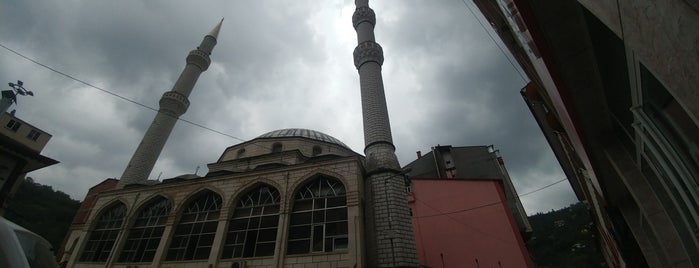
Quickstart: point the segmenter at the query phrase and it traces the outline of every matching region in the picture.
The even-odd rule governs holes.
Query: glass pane
[[[311,225],[303,225],[299,226],[296,226],[290,227],[289,234],[289,240],[292,240],[306,238],[310,238],[311,236]]]
[[[265,228],[276,227],[278,224],[278,215],[274,215],[272,216],[266,216],[261,218],[260,227],[261,228]]]
[[[340,196],[342,197],[338,197],[328,198],[327,201],[327,207],[332,207],[345,206],[346,204],[346,197],[344,196]]]
[[[233,217],[236,218],[242,217],[246,217],[250,216],[250,215],[252,208],[237,208],[234,213]]]
[[[331,209],[327,210],[327,220],[328,222],[346,220],[347,218],[347,209],[348,208],[344,207],[343,208]]]
[[[292,213],[291,216],[291,220],[290,218],[291,225],[306,224],[310,224],[311,222],[311,213],[309,212],[303,212],[301,213]]]
[[[308,253],[310,248],[310,240],[298,240],[294,241],[289,241],[287,251],[288,254],[299,254]]]
[[[255,250],[255,256],[271,256],[274,254],[275,244],[273,243],[258,243]]]
[[[325,220],[325,211],[323,210],[319,211],[314,211],[313,214],[313,223],[323,223]]]
[[[268,241],[274,242],[276,239],[276,233],[277,235],[276,228],[274,229],[263,229],[259,231],[257,241],[258,239],[258,243],[261,242],[270,242]]]
[[[344,237],[345,238],[335,238],[334,241],[334,248],[335,250],[346,249],[348,248],[348,238]]]
[[[242,230],[247,229],[248,223],[248,219],[235,219],[231,221],[229,228],[229,230]]]
[[[345,222],[341,222],[329,223],[326,224],[326,234],[327,236],[331,236],[346,235],[348,226],[346,220]]]
[[[313,252],[323,251],[324,228],[324,226],[320,225],[315,225],[317,226],[313,226]]]
[[[309,199],[305,200],[298,200],[294,202],[294,207],[293,211],[302,211],[311,210],[313,202],[313,200],[312,199]]]

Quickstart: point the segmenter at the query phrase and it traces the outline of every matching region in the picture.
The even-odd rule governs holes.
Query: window
[[[31,140],[36,141],[41,134],[40,132],[34,129],[32,129],[28,135],[26,137]]]
[[[199,197],[191,201],[189,205],[185,206],[178,224],[176,224],[175,230],[166,259],[167,261],[194,260],[208,259],[213,242],[218,222],[222,200],[218,194],[208,190],[200,194]]]
[[[10,129],[11,131],[16,132],[20,128],[22,124],[19,122],[11,119],[6,125],[6,127]]]
[[[319,146],[313,146],[312,151],[312,155],[315,156],[320,155],[322,152],[322,148]]]
[[[281,152],[282,150],[282,144],[280,143],[274,143],[272,147],[272,153],[274,153]]]
[[[124,218],[126,214],[126,207],[123,203],[119,202],[106,210],[99,216],[94,224],[94,227],[83,250],[80,261],[85,262],[106,262],[110,254],[115,243]]]
[[[238,150],[237,153],[237,158],[241,158],[244,154],[246,150],[243,148],[242,148]]]
[[[321,177],[301,187],[296,194],[293,206],[293,210],[290,216],[289,238],[287,252],[289,254],[300,254],[312,252],[329,252],[346,249],[348,245],[347,232],[348,234],[347,216],[346,195],[344,186],[340,181],[325,177]]]
[[[247,193],[236,203],[236,207],[230,222],[223,250],[223,254],[222,258],[234,258],[247,257],[270,256],[274,255],[279,217],[280,202],[280,197],[279,192],[274,188],[266,185],[262,185]]]
[[[171,204],[169,200],[163,197],[157,197],[156,199],[148,203],[135,220],[133,227],[130,230],[127,239],[119,257],[119,262],[150,262],[152,261],[164,231],[166,221],[171,209]]]

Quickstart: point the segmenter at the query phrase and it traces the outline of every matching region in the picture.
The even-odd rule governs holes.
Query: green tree
[[[14,196],[7,203],[5,217],[11,221],[27,229],[40,235],[50,242],[56,250],[59,248],[73,218],[79,207],[80,202],[72,199],[66,194],[60,191],[56,191],[50,186],[42,185],[33,181],[30,177],[19,186]]]

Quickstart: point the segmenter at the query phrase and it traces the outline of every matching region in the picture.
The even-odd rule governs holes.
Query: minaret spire
[[[171,91],[165,92],[159,102],[160,108],[152,123],[146,132],[142,140],[128,164],[118,184],[117,188],[122,188],[126,185],[131,184],[145,183],[153,168],[175,124],[180,116],[185,113],[189,106],[189,102],[188,98],[200,74],[208,68],[211,62],[209,56],[217,42],[218,35],[223,19],[204,37],[198,48],[191,51],[186,58],[186,65],[180,76],[174,85]]]
[[[367,202],[365,209],[367,240],[367,267],[418,267],[410,210],[405,195],[405,177],[402,173],[395,153],[388,115],[381,70],[384,58],[381,46],[375,42],[374,29],[376,21],[374,12],[368,5],[368,0],[355,0],[356,8],[352,18],[353,25],[357,33],[358,44],[354,51],[354,63],[359,73],[361,94],[365,144],[366,166],[367,179],[365,183]]]
[[[221,20],[207,35],[214,37],[216,39],[218,39],[218,35],[223,21],[225,18],[222,18]]]

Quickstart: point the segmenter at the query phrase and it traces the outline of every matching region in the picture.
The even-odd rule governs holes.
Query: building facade
[[[699,5],[693,1],[676,0],[661,2],[624,0],[613,2],[578,0],[555,1],[501,0],[497,2],[474,0],[532,81],[521,92],[544,133],[578,197],[589,205],[607,261],[611,267],[695,267],[699,265],[699,126],[699,63],[697,59],[699,34]]]
[[[51,135],[44,131],[24,121],[9,113],[3,112],[0,116],[0,215],[3,215],[5,202],[14,192],[23,180],[26,173],[48,166],[58,163],[58,161],[40,154],[43,149],[50,139]]]
[[[419,263],[423,267],[532,267],[530,255],[525,243],[531,238],[532,230],[516,191],[505,168],[503,160],[492,146],[471,146],[465,147],[437,146],[423,156],[420,152],[416,160],[407,165],[404,169],[410,180],[407,197],[410,204]]]
[[[101,189],[91,211],[83,223],[75,222],[66,241],[67,248],[62,261],[70,267],[129,267],[145,265],[151,267],[294,267],[312,263],[318,267],[364,267],[363,210],[363,158],[332,137],[316,131],[301,129],[286,129],[268,133],[250,141],[227,148],[216,163],[209,164],[209,173],[202,178],[192,174],[164,180],[157,185],[136,185],[117,190],[116,184],[106,181],[107,189]]]

